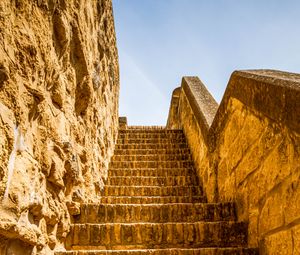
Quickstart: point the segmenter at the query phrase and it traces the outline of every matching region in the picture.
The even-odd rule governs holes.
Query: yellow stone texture
[[[298,125],[297,120],[299,113],[299,100],[295,100],[299,95],[299,75],[267,70],[234,72],[211,126],[204,132],[209,134],[207,138],[198,124],[204,122],[211,118],[209,114],[205,116],[205,109],[200,109],[201,114],[195,110],[201,104],[195,106],[195,99],[198,95],[188,96],[184,90],[186,83],[190,82],[189,88],[192,92],[196,85],[187,77],[182,84],[178,111],[180,120],[178,125],[181,125],[186,136],[208,201],[236,201],[238,219],[242,221],[248,221],[248,241],[251,246],[259,246],[261,254],[297,254],[298,248],[292,241],[291,229],[300,222],[300,191],[299,187],[300,173],[300,134],[294,127]],[[293,240],[298,240],[298,231],[293,231]],[[202,88],[194,91],[204,91],[203,85],[198,81],[197,86]],[[271,77],[280,77],[279,81]],[[173,113],[172,121],[176,123]]]
[[[18,1],[2,0],[0,4],[0,156],[0,236],[5,254],[14,254],[20,245],[26,246],[31,251],[35,250],[39,254],[51,255],[56,247],[61,246],[70,228],[70,214],[79,214],[78,202],[86,201],[97,201],[103,182],[107,175],[108,163],[112,155],[116,138],[118,125],[119,70],[111,0],[97,1]],[[6,231],[9,225],[12,231]]]

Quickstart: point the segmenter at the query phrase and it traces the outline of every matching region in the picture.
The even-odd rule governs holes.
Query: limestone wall
[[[70,214],[78,214],[80,202],[96,201],[107,173],[108,163],[111,157],[117,133],[119,80],[118,61],[111,0],[90,1],[86,0],[41,0],[37,1],[23,0],[1,0],[0,5],[0,158],[0,254],[51,254],[54,249],[59,250],[69,230]]]
[[[223,99],[216,113],[214,113],[214,106],[208,110],[202,105],[215,105],[202,83],[194,77],[184,77],[182,83],[180,101],[177,112],[182,127],[186,135],[195,160],[198,172],[209,201],[236,201],[238,218],[249,221],[249,241],[251,246],[259,246],[261,254],[300,254],[300,125],[300,75],[268,70],[233,72]],[[212,115],[215,115],[213,121],[209,124]],[[196,93],[201,91],[202,98]]]
[[[180,127],[180,122],[178,116],[178,109],[181,91],[181,90],[180,86],[173,91],[171,101],[168,117],[168,121],[166,126],[171,129],[179,129]]]

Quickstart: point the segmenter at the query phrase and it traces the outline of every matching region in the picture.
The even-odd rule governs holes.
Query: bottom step
[[[247,242],[247,224],[242,222],[219,221],[221,222],[201,222],[189,223],[185,222],[177,223],[119,223],[97,224],[75,224],[71,226],[71,230],[67,240],[66,245],[74,250],[118,250],[129,249],[133,250],[140,249],[163,249],[181,248],[220,247],[243,247]]]
[[[106,255],[110,254],[115,255],[168,255],[259,255],[258,249],[250,248],[201,248],[199,249],[158,249],[136,250],[115,250],[93,251],[76,251],[56,252],[55,255]]]

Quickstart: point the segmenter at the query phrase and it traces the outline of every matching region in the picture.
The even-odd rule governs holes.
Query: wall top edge
[[[236,98],[246,106],[280,124],[288,127],[299,133],[300,127],[300,74],[268,69],[259,69],[257,70],[242,70],[234,71],[231,76],[220,105],[218,104],[198,77],[194,76],[187,76],[183,77],[181,86],[187,97],[204,136],[207,141],[212,140],[206,136],[214,137],[219,133],[226,116],[226,109],[230,98]]]

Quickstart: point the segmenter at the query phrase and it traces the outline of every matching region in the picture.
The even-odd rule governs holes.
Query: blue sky
[[[114,14],[120,65],[121,84],[120,95],[120,116],[127,116],[129,125],[165,125],[167,118],[172,91],[180,85],[182,76],[199,76],[216,100],[220,102],[231,74],[234,70],[267,68],[276,69],[300,73],[300,1],[296,0],[174,0],[113,0]]]

